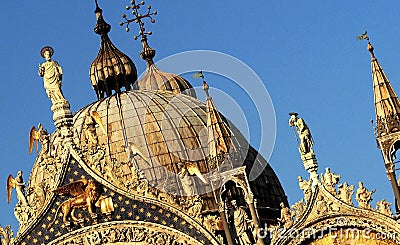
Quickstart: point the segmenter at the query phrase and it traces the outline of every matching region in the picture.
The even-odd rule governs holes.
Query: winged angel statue
[[[8,245],[12,242],[13,238],[12,238],[14,235],[14,231],[12,230],[10,225],[8,225],[4,228],[0,226],[0,244],[4,245]]]
[[[18,171],[17,175],[15,178],[11,175],[10,174],[7,180],[7,200],[9,204],[10,202],[12,193],[12,189],[15,188],[18,200],[18,201],[21,205],[22,206],[26,206],[28,205],[26,197],[24,192],[25,190],[25,184],[23,181],[22,175],[22,171]]]
[[[84,178],[71,183],[60,187],[52,192],[58,195],[67,196],[72,197],[60,204],[54,217],[54,220],[49,224],[49,228],[53,225],[61,208],[63,215],[63,222],[67,224],[70,216],[74,222],[80,220],[74,216],[74,212],[76,208],[87,208],[90,215],[94,215],[94,205],[99,199],[102,192],[102,188],[98,182],[93,180],[86,180]]]
[[[31,155],[35,142],[36,144],[36,152],[38,152],[38,149],[39,141],[42,145],[42,149],[43,149],[45,153],[47,153],[49,149],[48,150],[49,136],[47,130],[43,129],[43,128],[42,124],[39,124],[37,130],[34,125],[30,130],[29,145],[29,152]]]

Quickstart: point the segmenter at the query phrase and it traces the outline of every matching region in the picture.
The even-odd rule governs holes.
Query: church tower
[[[391,183],[397,202],[397,207],[400,207],[400,191],[396,179],[395,166],[396,152],[400,147],[400,101],[392,87],[389,80],[383,70],[374,54],[374,48],[369,41],[368,44],[368,49],[371,55],[372,78],[373,84],[375,109],[376,115],[376,122],[375,133],[378,146],[382,153],[386,170],[386,173]]]

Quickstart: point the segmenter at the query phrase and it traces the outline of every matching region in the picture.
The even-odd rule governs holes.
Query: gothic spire
[[[209,150],[208,161],[212,168],[218,167],[225,159],[228,154],[233,151],[229,149],[233,146],[231,139],[231,133],[225,122],[223,121],[219,112],[213,100],[208,91],[209,87],[207,83],[203,80],[203,89],[206,94],[206,106],[207,120],[208,142],[208,146]]]
[[[375,134],[379,149],[381,150],[384,161],[387,176],[391,183],[393,191],[397,201],[397,207],[400,207],[400,191],[396,180],[395,153],[400,147],[400,102],[392,87],[390,82],[374,54],[374,48],[370,42],[368,42],[368,50],[371,55],[371,64],[375,107],[376,117],[376,123]]]
[[[373,83],[374,97],[376,117],[376,133],[377,137],[381,136],[395,132],[400,131],[400,101],[392,87],[389,80],[383,70],[377,59],[374,54],[374,49],[370,42],[368,42],[368,49],[371,55],[372,79]]]

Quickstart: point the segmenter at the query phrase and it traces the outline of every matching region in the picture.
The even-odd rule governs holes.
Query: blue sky
[[[367,30],[375,49],[375,53],[396,91],[400,92],[399,80],[400,46],[398,42],[400,34],[398,10],[400,5],[397,1],[287,1],[210,1],[176,1],[148,1],[159,13],[156,17],[156,23],[146,26],[154,33],[149,42],[152,47],[157,50],[156,60],[181,52],[192,50],[212,50],[232,55],[252,68],[263,81],[271,97],[276,112],[276,143],[270,161],[284,188],[291,204],[299,200],[302,194],[298,187],[297,175],[308,176],[301,163],[292,129],[288,125],[289,111],[297,111],[309,125],[315,141],[315,149],[320,166],[320,173],[328,165],[333,172],[341,174],[342,180],[354,185],[361,179],[367,188],[376,189],[373,204],[384,198],[393,203],[391,187],[386,176],[381,155],[376,145],[370,120],[375,118],[373,100],[370,60],[366,42],[358,42],[355,37]],[[37,74],[38,63],[43,62],[39,52],[44,45],[52,45],[55,50],[54,59],[60,63],[64,71],[63,92],[71,104],[73,112],[95,100],[95,94],[90,87],[89,68],[99,49],[99,37],[92,31],[95,24],[94,1],[57,1],[44,0],[26,2],[4,1],[0,20],[2,27],[0,58],[0,79],[2,86],[0,93],[1,114],[2,118],[0,144],[2,151],[0,158],[0,192],[1,225],[12,224],[15,231],[18,226],[13,214],[13,207],[16,202],[15,194],[11,204],[7,205],[5,188],[7,176],[23,169],[26,182],[36,156],[28,154],[28,136],[30,128],[40,122],[50,131],[55,130],[51,118],[50,104],[42,85],[42,80]],[[144,70],[145,64],[139,57],[141,46],[139,41],[134,41],[135,26],[131,27],[133,33],[127,33],[118,25],[129,1],[99,1],[106,21],[112,25],[110,37],[116,46],[133,59],[140,73]],[[245,108],[252,108],[251,102],[242,99],[241,93],[237,88],[226,84],[224,79],[211,75],[208,80],[210,85],[231,95]],[[261,127],[250,112],[248,119],[250,126],[250,142],[256,146],[265,135],[260,136]],[[214,95],[215,102],[220,111],[230,118],[229,105]],[[194,86],[200,86],[199,82],[187,77]]]

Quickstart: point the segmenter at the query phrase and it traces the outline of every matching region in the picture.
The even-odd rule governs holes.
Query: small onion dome
[[[104,21],[101,9],[97,7],[95,11],[97,19],[97,23],[94,29],[95,33],[101,36],[101,42],[100,49],[96,58],[92,63],[90,70],[90,77],[92,85],[97,95],[98,99],[104,98],[104,93],[108,96],[112,95],[112,89],[116,92],[120,92],[122,87],[125,87],[125,90],[129,91],[137,78],[137,71],[134,63],[130,58],[115,47],[108,36],[111,26]]]
[[[142,78],[138,80],[134,88],[139,90],[158,91],[156,90],[166,91],[170,91],[175,94],[179,94],[182,93],[196,98],[196,94],[191,84],[186,80],[180,76],[175,74],[167,73],[162,71],[154,64],[153,59],[155,55],[155,50],[150,47],[147,42],[147,38],[143,36],[142,41],[143,48],[140,54],[141,58],[146,61],[147,67]]]

